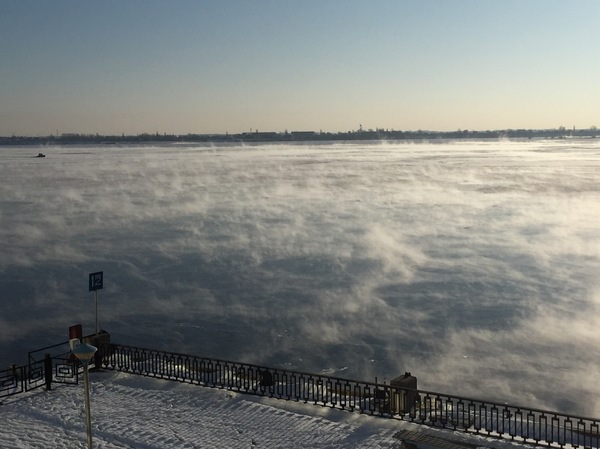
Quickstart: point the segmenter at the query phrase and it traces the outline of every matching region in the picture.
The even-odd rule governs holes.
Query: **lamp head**
[[[72,349],[72,353],[85,365],[87,364],[97,351],[97,347],[86,343],[81,344],[76,346]]]

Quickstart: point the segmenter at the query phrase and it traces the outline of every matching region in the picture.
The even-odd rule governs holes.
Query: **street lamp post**
[[[89,393],[89,375],[88,368],[89,362],[97,350],[97,347],[84,343],[76,346],[72,349],[72,353],[81,361],[84,369],[84,383],[85,401],[86,419],[87,445],[88,449],[92,449],[91,422],[90,402]]]

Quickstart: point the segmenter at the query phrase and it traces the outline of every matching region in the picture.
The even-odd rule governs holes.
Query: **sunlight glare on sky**
[[[178,134],[300,130],[346,131],[362,127],[404,130],[430,130],[587,127],[595,126],[600,106],[600,63],[594,52],[600,45],[600,2],[555,0],[459,1],[407,0],[326,0],[297,2],[276,0],[162,1],[157,0],[84,2],[69,0],[46,2],[27,0],[2,0],[0,8],[0,136],[75,133],[126,134],[162,132]]]

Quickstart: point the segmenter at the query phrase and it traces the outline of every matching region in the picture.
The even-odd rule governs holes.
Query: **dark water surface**
[[[591,139],[578,141],[317,144],[313,145],[209,146],[43,147],[46,158],[36,159],[39,148],[0,148],[0,364],[24,363],[27,351],[66,339],[68,326],[82,322],[86,334],[94,331],[94,296],[88,292],[88,272],[104,271],[104,289],[99,292],[100,325],[116,342],[368,380],[390,378],[409,370],[418,377],[420,388],[599,416],[600,370],[600,143]]]

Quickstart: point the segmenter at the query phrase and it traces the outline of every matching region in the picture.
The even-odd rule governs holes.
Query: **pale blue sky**
[[[424,129],[434,130],[579,127],[600,126],[600,1],[596,0],[454,0],[320,0],[308,1],[264,0],[162,1],[0,0],[0,135],[67,133],[230,133],[254,130],[266,131],[303,130],[344,131],[360,127],[409,130]]]

